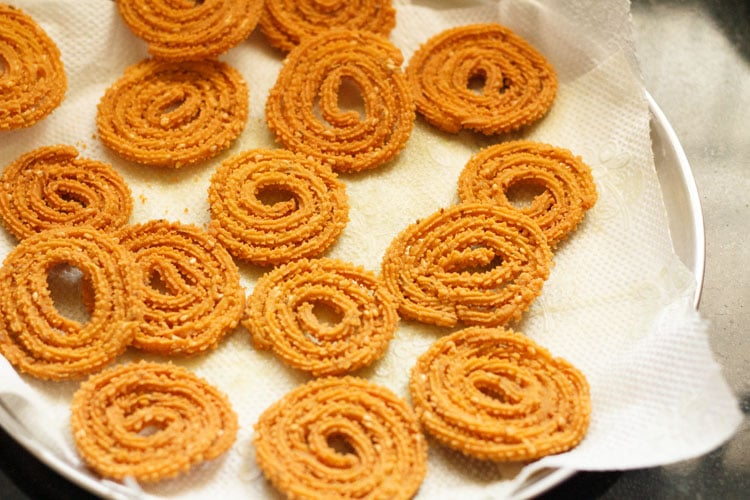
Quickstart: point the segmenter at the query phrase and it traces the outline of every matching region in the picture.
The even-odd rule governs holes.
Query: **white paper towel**
[[[591,166],[600,198],[577,232],[558,247],[553,270],[541,296],[516,328],[580,368],[591,383],[593,412],[589,435],[575,450],[528,464],[497,465],[470,460],[431,441],[428,475],[419,493],[419,498],[498,497],[521,494],[541,468],[562,468],[584,470],[633,468],[667,463],[704,454],[728,438],[741,421],[738,406],[710,353],[707,338],[708,325],[691,306],[695,281],[673,252],[650,147],[649,116],[631,44],[628,1],[499,1],[395,1],[398,23],[390,38],[408,58],[427,38],[448,27],[477,22],[499,21],[527,39],[553,63],[561,80],[558,96],[549,114],[539,124],[513,136],[542,141],[570,149]],[[65,101],[53,114],[30,129],[0,133],[0,168],[34,148],[59,143],[76,145],[84,156],[109,162],[128,180],[136,202],[131,223],[161,218],[206,225],[208,221],[207,183],[217,164],[228,156],[255,147],[276,147],[263,117],[265,97],[275,80],[284,55],[268,46],[259,32],[221,58],[242,72],[250,88],[250,117],[246,129],[229,151],[203,164],[174,171],[148,168],[121,160],[100,144],[95,135],[96,105],[107,87],[123,74],[125,67],[147,57],[145,46],[120,20],[113,2],[102,0],[9,0],[33,16],[59,45],[70,84]],[[485,137],[466,132],[455,135],[441,133],[419,119],[407,146],[396,161],[372,171],[343,177],[350,200],[350,222],[328,255],[379,271],[381,256],[393,237],[416,219],[457,202],[456,181],[469,156],[483,146],[509,137]],[[308,377],[284,367],[272,354],[253,350],[247,332],[238,327],[212,354],[178,361],[226,392],[240,416],[241,429],[236,445],[222,457],[173,480],[134,489],[132,494],[187,498],[250,498],[277,497],[253,462],[252,425],[263,410]],[[75,469],[87,472],[76,459],[68,425],[69,402],[78,382],[50,383],[19,376],[0,358],[0,397],[27,430]],[[384,359],[359,373],[407,398],[408,373],[416,358],[445,330],[403,321]],[[262,270],[242,264],[243,283],[249,293]],[[0,230],[0,255],[6,255],[16,240]],[[144,357],[132,350],[120,362]]]

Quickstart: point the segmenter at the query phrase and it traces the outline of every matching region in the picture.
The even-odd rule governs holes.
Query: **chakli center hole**
[[[486,82],[486,75],[483,73],[478,73],[471,76],[468,81],[467,85],[468,89],[479,95],[483,95]]]
[[[345,111],[356,111],[362,120],[365,116],[365,103],[359,86],[353,79],[346,77],[342,78],[338,93],[338,105],[340,110]]]
[[[58,313],[65,318],[83,323],[91,319],[89,308],[93,308],[93,290],[90,283],[81,270],[69,264],[64,263],[53,266],[49,271],[47,277],[47,284],[51,298]]]
[[[344,316],[343,312],[338,308],[331,304],[322,301],[318,301],[313,304],[312,312],[319,324],[325,327],[331,327],[339,323],[343,320]]]
[[[255,194],[256,198],[264,205],[271,206],[281,203],[285,203],[294,202],[295,199],[294,194],[287,190],[281,189],[275,186],[266,186],[260,188]]]
[[[355,450],[346,436],[341,434],[335,433],[328,436],[326,441],[329,447],[335,451],[339,454],[344,455],[356,455]]]
[[[533,203],[537,196],[544,194],[546,190],[545,187],[537,183],[526,181],[519,181],[510,186],[505,193],[506,198],[511,205],[518,209],[524,209],[530,207]]]

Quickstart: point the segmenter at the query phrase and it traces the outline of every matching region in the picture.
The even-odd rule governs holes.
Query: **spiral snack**
[[[136,36],[140,37],[148,43],[148,52],[157,59],[174,61],[197,60],[212,58],[227,51],[241,42],[253,31],[259,19],[262,10],[263,0],[210,0],[182,2],[159,0],[117,0],[118,9],[124,21]]]
[[[136,263],[141,269],[146,283],[144,299],[145,305],[144,319],[136,332],[133,345],[143,350],[165,354],[193,354],[215,347],[227,331],[236,327],[242,315],[245,303],[244,290],[241,286],[239,272],[229,253],[209,234],[196,226],[158,220],[127,227],[117,234],[122,245],[135,254]]]
[[[546,59],[524,40],[507,28],[497,24],[476,24],[449,29],[431,38],[415,52],[406,69],[406,75],[413,92],[418,112],[431,124],[446,132],[455,133],[462,129],[470,129],[489,135],[510,132],[537,121],[547,112],[555,97],[557,89],[557,75]],[[473,89],[477,84],[482,88],[478,92]]]
[[[473,155],[461,173],[459,180],[459,197],[464,202],[492,203],[510,208],[515,207],[508,199],[508,192],[516,186],[539,187],[544,191],[535,196],[530,205],[519,209],[537,222],[544,232],[550,247],[554,246],[576,228],[583,218],[585,211],[592,208],[598,198],[590,168],[568,150],[545,144],[528,141],[516,141],[490,146]]]
[[[315,380],[293,390],[263,413],[256,424],[254,441],[258,466],[275,487],[290,498],[306,499],[338,498],[409,499],[416,493],[426,473],[427,448],[416,419],[408,405],[387,389],[359,378],[347,376],[342,378],[333,377]]]
[[[581,372],[565,360],[552,357],[548,351],[524,336],[509,330],[471,327],[439,339],[417,362],[411,373],[410,390],[415,410],[425,430],[443,444],[476,458],[498,461],[526,461],[569,450],[582,440],[588,429],[591,407],[588,382]]]
[[[209,191],[211,218],[210,230],[216,237],[235,257],[260,265],[275,265],[299,258],[320,256],[338,237],[347,223],[349,206],[344,184],[340,182],[330,168],[314,159],[283,150],[268,150],[258,149],[244,152],[225,161],[217,169],[211,180]]]
[[[534,221],[517,211],[491,205],[461,204],[440,211],[410,226],[394,239],[386,251],[383,261],[383,278],[388,288],[399,300],[399,311],[403,317],[434,325],[452,327],[460,321],[468,325],[500,326],[512,321],[517,321],[540,293],[552,265],[552,254],[541,230]]]
[[[302,40],[333,28],[342,28],[368,31],[387,37],[395,25],[395,13],[390,0],[370,0],[322,2],[318,0],[266,0],[259,24],[262,31],[271,45],[287,52],[293,49]]]
[[[238,428],[238,419],[227,397],[205,381],[183,368],[169,364],[141,362],[116,366],[93,376],[83,383],[73,397],[71,408],[71,426],[76,447],[84,461],[100,475],[116,480],[131,477],[138,481],[153,482],[178,475],[198,463],[216,458],[229,449],[235,441]]]
[[[275,269],[260,278],[250,297],[243,325],[250,331],[254,345],[262,349],[272,349],[288,365],[311,373],[316,376],[345,374],[370,364],[384,354],[397,326],[398,318],[396,303],[377,276],[372,273],[348,263],[330,259],[308,260],[304,259],[290,263]],[[320,320],[316,311],[332,313],[334,325]]]
[[[77,378],[101,369],[124,351],[133,338],[139,321],[142,317],[142,278],[131,253],[118,244],[112,236],[88,227],[72,227],[48,230],[24,239],[7,256],[0,271],[0,352],[18,369],[38,378],[56,380]],[[90,319],[83,323],[62,315],[55,306],[48,282],[49,273],[59,266],[71,266],[81,272],[84,282],[92,291],[92,299],[87,303]]]
[[[403,60],[401,52],[383,37],[368,32],[335,29],[305,40],[289,53],[266,103],[266,119],[278,142],[293,151],[314,157],[327,164],[336,172],[355,172],[376,167],[394,158],[403,148],[411,133],[415,115],[413,102],[400,66]],[[364,104],[363,118],[356,109],[345,110],[340,107],[340,97],[347,95],[347,87],[356,88]]]
[[[24,238],[50,228],[65,226],[87,225],[105,231],[114,230],[127,223],[133,208],[131,193],[125,181],[109,164],[78,157],[78,151],[72,146],[58,145],[39,148],[23,155],[5,168],[0,179],[0,216],[5,227],[19,239]]]
[[[17,129],[31,126],[47,116],[63,102],[67,86],[67,80],[61,58],[61,54],[56,44],[32,18],[16,7],[0,3],[0,131]]]
[[[225,63],[211,60],[174,63],[148,59],[126,68],[125,75],[106,91],[98,106],[97,123],[99,135],[103,143],[123,158],[146,165],[176,168],[211,158],[230,146],[243,130],[248,116],[248,89],[240,73]]]

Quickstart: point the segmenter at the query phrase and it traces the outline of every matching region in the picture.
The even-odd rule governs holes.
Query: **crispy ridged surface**
[[[588,382],[583,374],[566,360],[554,357],[545,349],[523,335],[509,330],[471,327],[439,339],[417,362],[411,373],[410,391],[415,410],[426,431],[442,443],[475,458],[499,461],[526,461],[565,451],[577,445],[585,436],[590,420],[591,407]]]
[[[539,120],[549,109],[557,93],[557,78],[554,70],[547,60],[523,39],[507,28],[498,24],[473,24],[446,30],[431,38],[416,51],[408,63],[406,75],[412,89],[418,112],[431,124],[446,132],[456,133],[462,129],[469,129],[489,135],[511,132]]]
[[[256,461],[267,478],[282,492],[290,498],[306,499],[333,498],[407,499],[416,493],[426,473],[426,444],[413,413],[406,403],[387,389],[362,379],[352,377],[332,378],[314,380],[296,388],[266,410],[255,425]]]
[[[340,28],[369,31],[387,37],[395,25],[395,11],[390,0],[338,0],[321,2],[320,0],[265,0],[259,25],[268,42],[275,47],[288,52],[306,38],[317,35],[329,29]]]
[[[134,34],[147,42],[149,53],[156,58],[173,61],[198,60],[215,57],[227,51],[241,42],[253,31],[260,17],[264,0],[203,0],[198,2],[166,0],[117,0],[117,5],[122,18]]]
[[[469,325],[499,326],[517,320],[540,293],[552,265],[552,254],[538,225],[520,212],[490,205],[474,204],[461,204],[439,211],[405,229],[391,243],[385,253],[382,266],[382,274],[388,288],[397,298],[402,317],[440,326],[454,326],[459,322]]]
[[[135,255],[135,264],[140,267],[146,284],[144,296],[145,312],[132,344],[143,350],[165,354],[192,354],[215,348],[226,333],[237,326],[244,310],[245,299],[238,268],[227,251],[204,230],[196,226],[159,220],[127,227],[117,233],[120,243]]]
[[[38,24],[35,20],[16,7],[0,3],[0,75],[3,79],[0,83],[0,131],[17,129],[31,126],[47,116],[63,101],[67,87],[67,80],[61,58],[61,54],[56,44]]]
[[[86,463],[100,475],[117,480],[131,477],[139,481],[154,482],[185,472],[195,464],[218,457],[233,445],[238,428],[237,417],[227,397],[204,380],[183,368],[168,364],[139,362],[116,366],[93,376],[83,383],[73,397],[71,405],[71,425],[76,448]]]
[[[335,242],[347,223],[349,207],[345,186],[328,166],[314,159],[283,150],[269,150],[257,149],[243,152],[223,162],[212,177],[209,189],[209,201],[211,213],[210,231],[235,257],[260,265],[277,265],[294,259],[320,256]]]
[[[247,312],[243,323],[251,333],[254,346],[259,348],[271,349],[288,365],[311,373],[316,376],[346,374],[368,365],[384,354],[397,326],[398,318],[396,303],[379,278],[373,273],[348,263],[330,259],[302,260],[281,266],[261,277],[248,300]],[[329,313],[333,322],[324,316],[318,317],[315,308],[322,308],[322,313]]]
[[[101,369],[123,352],[132,340],[144,312],[141,303],[142,279],[130,253],[108,234],[88,227],[75,227],[48,230],[22,240],[6,258],[0,271],[0,351],[17,369],[39,378],[55,380],[78,378]],[[71,266],[80,272],[92,295],[88,303],[90,319],[84,323],[62,315],[56,307],[48,283],[49,273],[58,266]]]
[[[316,158],[338,172],[355,172],[374,168],[394,158],[402,149],[410,137],[415,117],[414,105],[404,76],[400,68],[403,59],[401,51],[381,36],[362,31],[335,29],[307,39],[289,53],[266,103],[266,119],[278,142],[293,151]],[[338,99],[348,85],[350,93],[358,93],[363,103],[362,117],[356,109],[341,109]]]
[[[131,192],[123,177],[108,164],[78,156],[78,151],[72,146],[56,145],[36,149],[21,156],[5,168],[0,179],[0,214],[4,226],[19,239],[56,227],[86,225],[105,231],[113,231],[127,223],[133,208]]]
[[[208,60],[177,63],[148,59],[128,67],[123,76],[107,89],[98,106],[97,123],[99,137],[104,144],[123,158],[146,165],[176,168],[212,158],[231,145],[244,129],[248,116],[248,92],[247,85],[238,71],[223,62]]]
[[[527,141],[514,141],[490,146],[473,155],[459,176],[459,196],[462,202],[490,203],[514,209],[513,203],[508,199],[508,192],[517,186],[541,189],[528,206],[518,208],[538,223],[544,232],[549,244],[553,247],[578,226],[587,210],[595,205],[597,194],[590,167],[568,150],[542,143]]]

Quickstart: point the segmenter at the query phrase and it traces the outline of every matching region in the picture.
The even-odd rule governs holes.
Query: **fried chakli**
[[[271,349],[288,365],[311,373],[316,376],[345,374],[369,365],[384,354],[397,326],[398,318],[396,302],[376,275],[352,264],[332,259],[308,260],[304,259],[276,268],[259,279],[248,301],[247,313],[243,323],[251,333],[254,346],[263,349]]]
[[[557,76],[550,63],[534,48],[507,28],[498,24],[474,24],[445,30],[427,41],[414,53],[406,69],[406,76],[412,89],[418,112],[430,123],[443,131],[456,133],[462,129],[470,129],[488,135],[511,132],[539,120],[549,110],[557,91]]]
[[[290,51],[304,39],[318,34],[328,29],[341,28],[369,31],[387,37],[396,24],[395,11],[390,0],[369,0],[322,2],[318,0],[266,0],[259,23],[261,30],[270,44],[284,51]]]
[[[153,482],[179,475],[198,463],[216,458],[229,449],[235,441],[238,428],[238,419],[227,397],[207,382],[183,368],[169,364],[139,362],[116,366],[93,376],[83,383],[73,397],[71,408],[71,426],[76,447],[84,461],[100,475],[116,480],[131,477],[138,481]]]
[[[101,369],[124,351],[133,338],[139,322],[142,318],[142,279],[131,254],[109,234],[87,227],[74,227],[48,230],[22,240],[7,256],[0,271],[0,352],[18,369],[38,378],[54,380],[78,378]],[[92,295],[86,305],[90,308],[88,321],[80,322],[61,314],[56,307],[48,282],[49,273],[60,266],[69,266],[78,270]]]
[[[410,390],[416,413],[425,430],[443,444],[478,459],[500,461],[527,461],[569,450],[578,444],[586,434],[590,420],[591,406],[588,381],[580,371],[564,359],[552,357],[548,351],[521,334],[509,330],[471,327],[440,339],[418,360],[411,373]]]
[[[216,57],[237,45],[249,35],[255,27],[260,17],[264,0],[218,0],[186,1],[178,2],[166,0],[117,0],[118,9],[124,21],[134,34],[148,43],[148,52],[155,58],[172,61],[198,60]]]
[[[123,76],[105,92],[98,106],[97,125],[99,136],[104,144],[123,158],[146,165],[175,168],[212,158],[231,145],[245,127],[248,115],[248,92],[247,85],[238,71],[223,62],[208,60],[177,63],[147,59],[127,68]]]
[[[57,145],[37,149],[23,155],[5,168],[0,179],[0,214],[4,226],[19,239],[56,227],[86,225],[105,231],[113,231],[127,223],[133,208],[133,203],[130,190],[125,181],[109,164],[78,157],[78,152],[73,146]]]
[[[266,102],[266,119],[277,140],[290,150],[317,158],[338,172],[356,172],[376,167],[392,159],[402,150],[411,134],[415,116],[414,105],[404,76],[400,68],[403,59],[401,51],[381,36],[362,31],[335,29],[307,39],[289,53]],[[363,117],[356,109],[341,109],[339,96],[350,94],[357,93],[363,102]]]
[[[0,3],[0,131],[30,127],[50,114],[63,101],[67,86],[67,80],[58,47],[34,19],[16,7]]]
[[[552,253],[540,228],[534,221],[517,211],[491,205],[473,204],[460,204],[437,212],[405,229],[391,243],[384,255],[382,276],[388,288],[399,300],[399,312],[403,317],[430,324],[452,327],[460,321],[467,325],[500,326],[512,321],[517,321],[540,293],[552,265]]]
[[[319,379],[296,388],[266,410],[256,423],[254,442],[258,466],[274,486],[290,498],[356,498],[409,499],[416,493],[426,473],[427,447],[413,413],[407,404],[387,389],[362,379],[348,376]]]
[[[473,155],[461,173],[458,185],[459,198],[464,202],[492,203],[514,209],[513,203],[508,199],[509,191],[517,186],[541,189],[541,193],[536,194],[530,204],[519,209],[538,223],[544,232],[549,244],[553,247],[575,229],[583,219],[585,211],[594,206],[597,198],[596,189],[590,167],[568,150],[541,143],[526,141],[516,141],[490,146]]]
[[[164,354],[192,354],[216,347],[226,333],[237,326],[244,310],[245,299],[238,269],[228,252],[207,232],[195,226],[158,220],[124,228],[117,235],[122,245],[135,254],[135,262],[141,269],[146,285],[144,294],[145,312],[132,344],[142,350]]]
[[[223,162],[212,177],[209,189],[209,201],[211,213],[210,231],[235,257],[260,265],[275,265],[299,258],[319,256],[333,244],[347,223],[349,207],[345,186],[330,168],[314,159],[283,150],[268,150],[259,149],[246,151]]]

